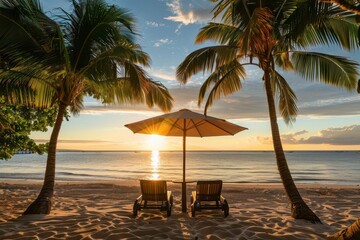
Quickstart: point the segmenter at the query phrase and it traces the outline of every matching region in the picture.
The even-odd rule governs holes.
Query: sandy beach
[[[223,187],[223,194],[228,200],[230,207],[230,216],[225,218],[220,210],[210,210],[198,212],[195,218],[190,217],[190,213],[185,214],[181,212],[181,190],[179,184],[169,183],[168,188],[174,192],[174,205],[171,217],[166,217],[166,213],[155,210],[143,210],[136,219],[132,215],[132,206],[135,199],[140,193],[139,182],[77,183],[60,183],[56,185],[52,211],[50,215],[40,215],[20,216],[31,201],[36,197],[42,184],[24,181],[22,182],[0,183],[0,239],[326,239],[327,234],[332,234],[354,222],[360,215],[360,186],[299,185],[300,192],[308,204],[320,218],[323,224],[315,224],[302,220],[295,220],[289,216],[289,205],[281,185],[275,184],[268,185],[260,184],[233,184],[225,183]],[[195,184],[189,184],[188,193],[194,188]]]

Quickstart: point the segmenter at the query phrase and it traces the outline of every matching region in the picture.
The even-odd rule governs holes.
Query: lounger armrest
[[[192,195],[194,202],[197,200],[196,197],[196,191],[192,191]]]
[[[142,201],[142,195],[141,195],[135,200],[139,203]]]
[[[227,200],[221,195],[220,197],[220,201],[223,203]]]
[[[169,202],[172,195],[172,192],[171,191],[167,191],[167,199]]]

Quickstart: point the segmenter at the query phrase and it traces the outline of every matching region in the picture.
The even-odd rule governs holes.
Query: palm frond
[[[355,16],[349,16],[337,10],[329,10],[327,14],[322,18],[318,20],[317,24],[309,24],[304,30],[301,36],[298,36],[297,44],[298,44],[302,47],[312,46],[327,45],[337,45],[344,48],[348,50],[355,49],[359,47],[358,43],[359,39],[358,34],[359,27],[355,20]]]
[[[256,8],[253,12],[250,19],[238,44],[240,48],[242,53],[246,54],[257,53],[263,53],[271,49],[274,44],[272,30],[273,32],[273,24],[274,16],[272,12],[267,8]]]
[[[2,86],[0,93],[6,100],[8,102],[12,104],[23,104],[29,106],[36,106],[41,108],[48,107],[52,105],[52,96],[56,90],[56,87],[52,85],[52,81],[48,81],[53,78],[50,74],[46,74],[34,65],[29,65],[31,66],[17,67],[7,70],[0,72],[0,86]]]
[[[303,48],[310,46],[329,45],[335,44],[346,49],[351,49],[358,48],[358,40],[357,32],[360,26],[357,26],[354,14],[350,14],[329,3],[325,3],[321,1],[303,1],[297,3],[297,7],[294,12],[282,21],[282,34],[292,42]]]
[[[322,82],[331,85],[351,90],[356,88],[357,81],[359,74],[357,69],[359,65],[355,62],[343,57],[326,54],[322,53],[314,52],[309,52],[293,51],[291,55],[291,61],[294,67],[294,71],[298,73],[306,79],[314,81]]]
[[[214,7],[212,10],[213,14],[213,18],[215,18],[219,16],[225,9],[229,7],[229,5],[233,4],[234,1],[232,0],[211,0],[214,2],[218,2]]]
[[[241,35],[242,35],[242,31],[239,29],[233,26],[225,24],[219,23],[215,23],[211,22],[202,28],[200,30],[196,37],[195,42],[198,43],[202,43],[206,41],[212,40],[220,43],[221,44],[227,44],[231,45],[238,42]]]
[[[332,2],[338,4],[340,8],[344,10],[349,11],[358,15],[359,17],[360,15],[360,2],[357,0],[329,0]]]
[[[16,64],[19,65],[23,61],[27,60],[27,64],[31,64],[33,62],[40,63],[45,66],[52,67],[59,64],[59,60],[57,56],[57,49],[55,49],[55,43],[59,33],[54,28],[54,26],[58,25],[39,9],[39,1],[28,1],[24,0],[18,1],[6,1],[4,0],[0,2],[0,52],[12,65]]]
[[[222,96],[226,96],[235,92],[241,89],[242,85],[241,83],[241,79],[245,79],[246,75],[244,67],[236,60],[232,61],[234,62],[229,63],[217,68],[206,80],[201,87],[199,92],[198,101],[198,105],[200,106],[203,100],[208,89],[213,85],[213,86],[209,93],[205,106],[204,110],[206,114],[208,108],[212,105],[214,100],[218,100]]]
[[[130,62],[125,62],[124,67],[123,77],[104,80],[101,81],[93,79],[87,82],[89,94],[102,101],[109,104],[121,104],[128,103],[132,104],[141,103],[145,103],[150,107],[157,105],[162,111],[168,111],[171,109],[173,100],[167,88],[160,83],[154,81],[138,66]]]
[[[168,90],[162,83],[149,80],[150,84],[149,89],[147,93],[145,93],[145,101],[148,107],[152,107],[156,104],[161,110],[166,112],[170,111],[173,105],[173,101],[174,101],[170,94]]]
[[[281,67],[282,69],[286,71],[287,70],[292,70],[293,68],[290,58],[290,53],[288,51],[285,51],[281,52],[277,52],[279,53],[275,55],[274,58],[275,61],[277,66]]]
[[[231,25],[236,25],[239,29],[243,30],[249,21],[251,17],[251,13],[249,9],[248,1],[240,0],[222,0],[224,1],[219,1],[219,2],[213,9],[214,17],[212,18],[215,18],[221,15],[221,19],[223,23]]]
[[[75,116],[76,116],[80,115],[80,111],[84,108],[83,101],[84,95],[78,95],[73,101],[70,107],[70,112]]]
[[[71,44],[71,58],[73,63],[72,65],[75,72],[80,70],[84,67],[91,61],[93,56],[98,52],[104,51],[120,42],[126,41],[131,42],[133,38],[134,20],[130,13],[126,10],[113,6],[109,7],[103,0],[94,0],[92,1],[87,1],[85,5],[82,1],[78,4],[74,2],[74,12],[71,14],[67,14],[67,18],[64,18],[65,37]]]
[[[273,71],[275,72],[272,72],[272,86],[274,90],[274,92],[278,97],[279,105],[279,109],[280,113],[284,120],[286,124],[290,124],[294,122],[296,118],[298,111],[296,104],[297,99],[295,94],[291,88],[288,84],[284,77],[280,75],[277,71]]]
[[[149,66],[151,60],[150,59],[149,55],[142,51],[139,45],[126,42],[125,43],[121,43],[105,51],[103,51],[95,56],[93,58],[79,73],[94,77],[95,78],[102,78],[101,75],[105,76],[113,73],[112,68],[113,64],[118,64],[119,66],[123,65],[125,60],[130,61],[136,64],[139,64],[143,66]]]
[[[205,72],[210,71],[211,72],[218,67],[228,63],[236,59],[237,49],[236,47],[229,46],[223,45],[219,45],[221,46],[206,47],[195,51],[188,55],[178,67],[176,72],[177,78],[181,83],[186,83],[190,77],[201,71]]]

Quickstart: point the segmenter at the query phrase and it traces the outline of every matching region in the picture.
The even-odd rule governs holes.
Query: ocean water
[[[56,177],[57,181],[93,181],[155,179],[162,179],[170,181],[182,180],[182,152],[162,152],[154,151],[152,152],[59,152],[57,156]],[[211,179],[221,179],[225,182],[256,183],[279,183],[280,179],[273,152],[229,152],[187,152],[186,169],[186,180]],[[296,183],[342,184],[355,185],[360,184],[360,151],[295,151],[286,153],[287,160],[293,177]],[[40,156],[36,154],[19,154],[7,161],[0,160],[0,178],[2,182],[8,179],[35,180],[41,181],[44,175],[46,160],[46,155]]]

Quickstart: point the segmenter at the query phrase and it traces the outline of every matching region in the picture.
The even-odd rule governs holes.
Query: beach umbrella
[[[166,114],[124,125],[135,133],[152,134],[167,136],[181,136],[183,139],[183,170],[182,193],[182,212],[186,212],[186,180],[185,176],[186,162],[186,137],[207,137],[216,136],[233,135],[239,132],[248,129],[232,123],[226,121],[226,120],[213,117],[194,112],[187,109],[183,109],[176,112]]]

